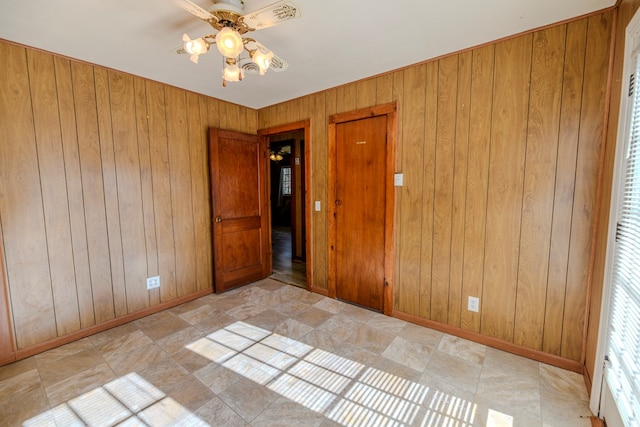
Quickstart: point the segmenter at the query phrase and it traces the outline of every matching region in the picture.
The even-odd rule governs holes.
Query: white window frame
[[[635,74],[640,54],[640,11],[639,9],[626,27],[623,73],[620,98],[620,108],[612,184],[605,267],[600,319],[595,363],[589,407],[593,414],[600,416],[600,405],[603,393],[605,352],[607,348],[611,298],[613,288],[612,283],[614,268],[614,260],[616,241],[616,232],[620,209],[620,191],[625,182],[625,166],[633,108],[629,108],[634,97],[629,95],[630,75]],[[640,90],[640,82],[635,80],[635,91]]]

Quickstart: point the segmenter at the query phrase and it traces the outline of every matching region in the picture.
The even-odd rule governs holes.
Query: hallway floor
[[[292,259],[292,236],[290,227],[274,226],[272,230],[272,251],[273,271],[271,277],[277,280],[297,286],[306,289],[307,285],[306,280],[306,275],[305,262]]]
[[[268,278],[221,295],[211,295],[0,368],[0,426],[68,426],[72,425],[307,426],[590,426],[587,396],[582,376],[334,300]]]

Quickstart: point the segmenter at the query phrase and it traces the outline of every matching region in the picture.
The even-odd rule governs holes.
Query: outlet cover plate
[[[479,298],[470,296],[468,298],[468,310],[474,312],[479,312]]]
[[[160,277],[158,276],[153,276],[155,277],[151,277],[147,278],[147,290],[155,289],[160,287]]]

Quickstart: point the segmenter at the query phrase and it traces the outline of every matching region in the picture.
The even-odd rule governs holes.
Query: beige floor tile
[[[109,343],[116,339],[119,339],[127,335],[138,331],[138,327],[132,322],[130,322],[116,327],[99,333],[88,337],[88,338],[98,351],[102,351],[102,348]]]
[[[448,354],[436,351],[432,355],[424,372],[430,376],[448,382],[461,389],[472,392],[476,392],[481,371],[482,366],[475,363],[469,362]]]
[[[195,327],[207,334],[224,327],[237,321],[235,318],[220,310],[214,309],[210,309],[208,317],[207,316],[198,323],[194,324]]]
[[[174,314],[167,311],[162,312],[139,320],[137,322],[138,327],[149,337],[153,340],[157,340],[187,328],[191,326],[190,324]]]
[[[255,382],[244,378],[241,378],[218,395],[221,400],[243,418],[245,421],[250,422],[254,419],[278,398],[278,394],[265,387],[257,387]]]
[[[442,352],[479,365],[483,365],[486,351],[486,346],[461,338],[445,334],[440,341],[438,347],[438,351]]]
[[[188,349],[185,348],[172,355],[173,360],[186,370],[192,373],[212,362],[210,360]]]
[[[30,357],[4,366],[0,366],[0,383],[5,380],[31,370],[38,369],[34,357]]]
[[[37,362],[49,361],[53,361],[66,358],[83,352],[94,350],[95,348],[93,344],[89,338],[83,338],[83,339],[66,344],[39,354],[34,357]]]
[[[573,372],[569,372],[549,365],[540,364],[541,386],[541,402],[542,416],[544,423],[551,424],[560,422],[564,425],[571,426],[589,425],[589,417],[592,415],[589,408],[588,401],[589,397],[584,386],[584,381],[581,375]]]
[[[250,317],[245,320],[248,323],[271,330],[275,329],[276,326],[288,319],[288,317],[276,311],[271,309],[267,309],[256,315]]]
[[[353,331],[352,335],[347,340],[347,342],[353,345],[377,354],[381,354],[391,343],[394,340],[395,336],[380,329],[374,328],[366,324],[359,324]]]
[[[175,354],[181,350],[187,345],[204,336],[206,334],[196,327],[190,326],[192,327],[185,328],[157,340],[157,342],[165,351],[171,355]]]
[[[49,410],[49,402],[44,390],[38,382],[32,382],[31,379],[23,378],[32,385],[29,387],[22,387],[7,399],[6,397],[0,397],[0,425],[7,426],[20,426],[23,422],[39,415]],[[0,390],[4,387],[1,383]]]
[[[280,398],[271,405],[260,414],[257,418],[252,421],[251,425],[257,427],[288,427],[297,425],[311,427],[318,426],[325,420],[322,414],[312,411],[297,403],[285,398]]]
[[[296,320],[300,322],[304,323],[312,327],[316,327],[324,323],[328,320],[332,318],[334,314],[318,308],[311,306],[301,313],[296,316]]]
[[[112,369],[118,375],[124,375],[130,372],[139,372],[150,366],[155,365],[165,359],[171,357],[159,345],[153,342],[142,345],[137,345],[129,349],[129,351],[121,351],[105,354],[104,358]]]
[[[30,393],[37,389],[42,389],[42,386],[38,370],[36,369],[30,369],[32,370],[25,371],[0,381],[0,404],[5,405],[17,403],[23,394]]]
[[[383,356],[398,363],[418,371],[422,372],[427,366],[433,353],[433,349],[429,345],[414,341],[410,341],[401,337],[395,337],[393,340],[382,353]]]
[[[205,385],[216,394],[220,394],[233,384],[242,378],[242,376],[234,371],[216,363],[212,363],[205,366],[194,372],[194,376],[200,380]]]
[[[116,357],[119,355],[128,353],[137,348],[145,346],[153,343],[153,341],[141,331],[137,328],[132,332],[116,337],[107,342],[106,342],[101,345],[96,345],[99,352],[105,357]]]
[[[144,411],[129,416],[123,425],[141,425],[142,420],[153,425],[183,424],[239,427],[293,425],[328,426],[380,425],[387,422],[423,426],[450,425],[563,426],[589,426],[588,400],[582,376],[329,298],[269,279],[219,295],[213,294],[0,368],[0,425],[21,425],[23,421],[73,415],[69,405],[87,404],[78,410],[92,414],[90,397],[116,392],[113,386],[137,377],[161,394],[136,395],[136,387],[121,387],[122,399],[130,413],[145,405]]]
[[[297,339],[305,335],[313,330],[313,327],[306,324],[290,318],[288,318],[282,322],[273,329],[273,332],[278,334],[292,338]]]
[[[246,421],[237,414],[222,401],[218,397],[214,397],[208,402],[201,406],[195,413],[201,420],[208,423],[212,426],[229,427],[243,427],[246,425]]]
[[[407,323],[405,327],[400,332],[398,336],[406,339],[410,341],[418,342],[426,345],[435,350],[438,346],[444,334],[441,332],[437,331],[413,324]]]
[[[83,394],[93,389],[101,386],[117,378],[117,377],[107,364],[105,363],[78,373],[68,378],[45,389],[51,408]]]
[[[39,373],[44,386],[47,387],[63,380],[77,373],[104,363],[103,357],[91,346],[88,350],[86,350],[60,358],[36,358]]]

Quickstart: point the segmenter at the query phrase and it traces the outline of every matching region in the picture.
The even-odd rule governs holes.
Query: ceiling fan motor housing
[[[213,6],[209,10],[209,12],[215,15],[215,12],[224,11],[234,13],[238,15],[244,15],[244,0],[215,0]]]

